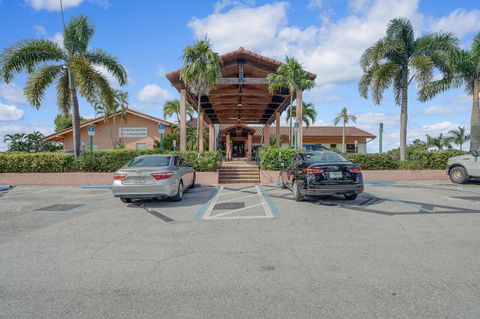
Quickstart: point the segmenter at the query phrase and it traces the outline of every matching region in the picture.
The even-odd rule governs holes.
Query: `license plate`
[[[342,178],[343,176],[342,172],[330,172],[329,174],[330,178],[335,179]]]
[[[133,177],[133,183],[138,184],[144,184],[146,182],[146,178],[144,177]]]

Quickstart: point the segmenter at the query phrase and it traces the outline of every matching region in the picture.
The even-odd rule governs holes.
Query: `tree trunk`
[[[402,88],[402,99],[401,103],[400,122],[401,127],[400,130],[400,160],[404,162],[407,158],[407,126],[408,116],[407,112],[408,102],[408,85],[404,84]]]
[[[480,150],[480,121],[479,98],[479,85],[478,80],[475,80],[473,87],[473,101],[471,117],[471,129],[470,136],[471,134],[470,145],[470,151],[476,150]]]
[[[345,153],[346,153],[345,136],[345,129],[346,123],[344,119],[343,123],[342,136],[342,152]]]
[[[75,157],[79,157],[80,153],[81,140],[80,133],[80,118],[78,100],[75,81],[72,73],[70,69],[68,69],[69,85],[70,93],[70,97],[72,109],[72,117],[73,139],[74,153]]]
[[[196,128],[197,152],[199,149],[200,140],[199,142],[200,131],[200,121],[201,103],[201,96],[199,93],[198,97],[197,112],[197,128]]]
[[[293,146],[292,145],[292,136],[293,138],[292,129],[292,117],[293,99],[293,93],[291,93],[290,97],[290,101],[289,118],[289,147]]]

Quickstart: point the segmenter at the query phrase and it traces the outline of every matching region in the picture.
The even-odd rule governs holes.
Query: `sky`
[[[165,77],[165,73],[181,68],[182,49],[207,35],[211,39],[215,51],[222,54],[241,47],[282,61],[287,54],[296,57],[307,71],[317,74],[316,87],[305,94],[304,100],[314,104],[318,114],[316,125],[332,125],[335,117],[344,106],[357,117],[356,126],[377,135],[379,122],[384,122],[384,150],[399,146],[399,107],[395,105],[391,90],[387,90],[381,105],[375,105],[372,100],[360,98],[358,91],[358,82],[362,74],[359,62],[362,52],[385,34],[386,25],[391,18],[404,17],[411,20],[417,36],[436,31],[448,31],[458,36],[462,47],[469,48],[473,37],[480,29],[480,8],[477,0],[319,0],[273,1],[247,0],[191,1],[63,0],[66,20],[81,13],[88,16],[96,31],[90,45],[90,49],[101,48],[116,56],[127,69],[129,81],[122,89],[129,93],[129,105],[133,109],[163,118],[162,106],[167,99],[178,98],[178,94]],[[23,39],[47,38],[61,45],[63,39],[59,0],[0,0],[0,51]],[[29,105],[22,93],[27,74],[19,74],[8,84],[0,82],[0,150],[5,150],[3,134],[38,130],[45,134],[53,133],[53,120],[58,112],[54,87],[48,88],[39,111]],[[425,138],[425,134],[438,135],[460,126],[469,127],[471,99],[462,89],[452,89],[423,104],[416,99],[416,88],[414,83],[410,87],[408,139]],[[95,116],[93,108],[85,100],[80,99],[81,116],[91,118]],[[378,152],[378,139],[368,145],[368,152]],[[110,75],[113,86],[119,87]]]

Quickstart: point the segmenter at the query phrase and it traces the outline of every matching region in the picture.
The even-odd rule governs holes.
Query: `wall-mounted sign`
[[[141,128],[123,127],[124,128],[119,128],[119,137],[147,137],[147,128],[145,127]]]

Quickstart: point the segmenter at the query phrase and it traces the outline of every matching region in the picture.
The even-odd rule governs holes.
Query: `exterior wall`
[[[154,141],[159,139],[160,135],[157,128],[158,123],[141,117],[130,114],[128,114],[126,124],[120,125],[121,121],[119,115],[115,120],[117,125],[113,126],[113,119],[109,120],[113,135],[118,137],[120,126],[126,128],[147,128],[147,137],[122,137],[123,142],[125,143],[125,147],[135,149],[137,143],[144,143],[147,149],[153,148]],[[113,147],[110,136],[104,122],[100,121],[95,124],[95,135],[93,138],[93,142],[95,149],[99,150],[104,149],[112,149]],[[87,127],[83,127],[81,130],[81,141],[83,149],[88,150],[90,146],[90,137],[88,136]],[[64,138],[64,150],[70,151],[73,150],[73,133],[67,133]],[[166,135],[171,134],[171,127],[166,126]]]

